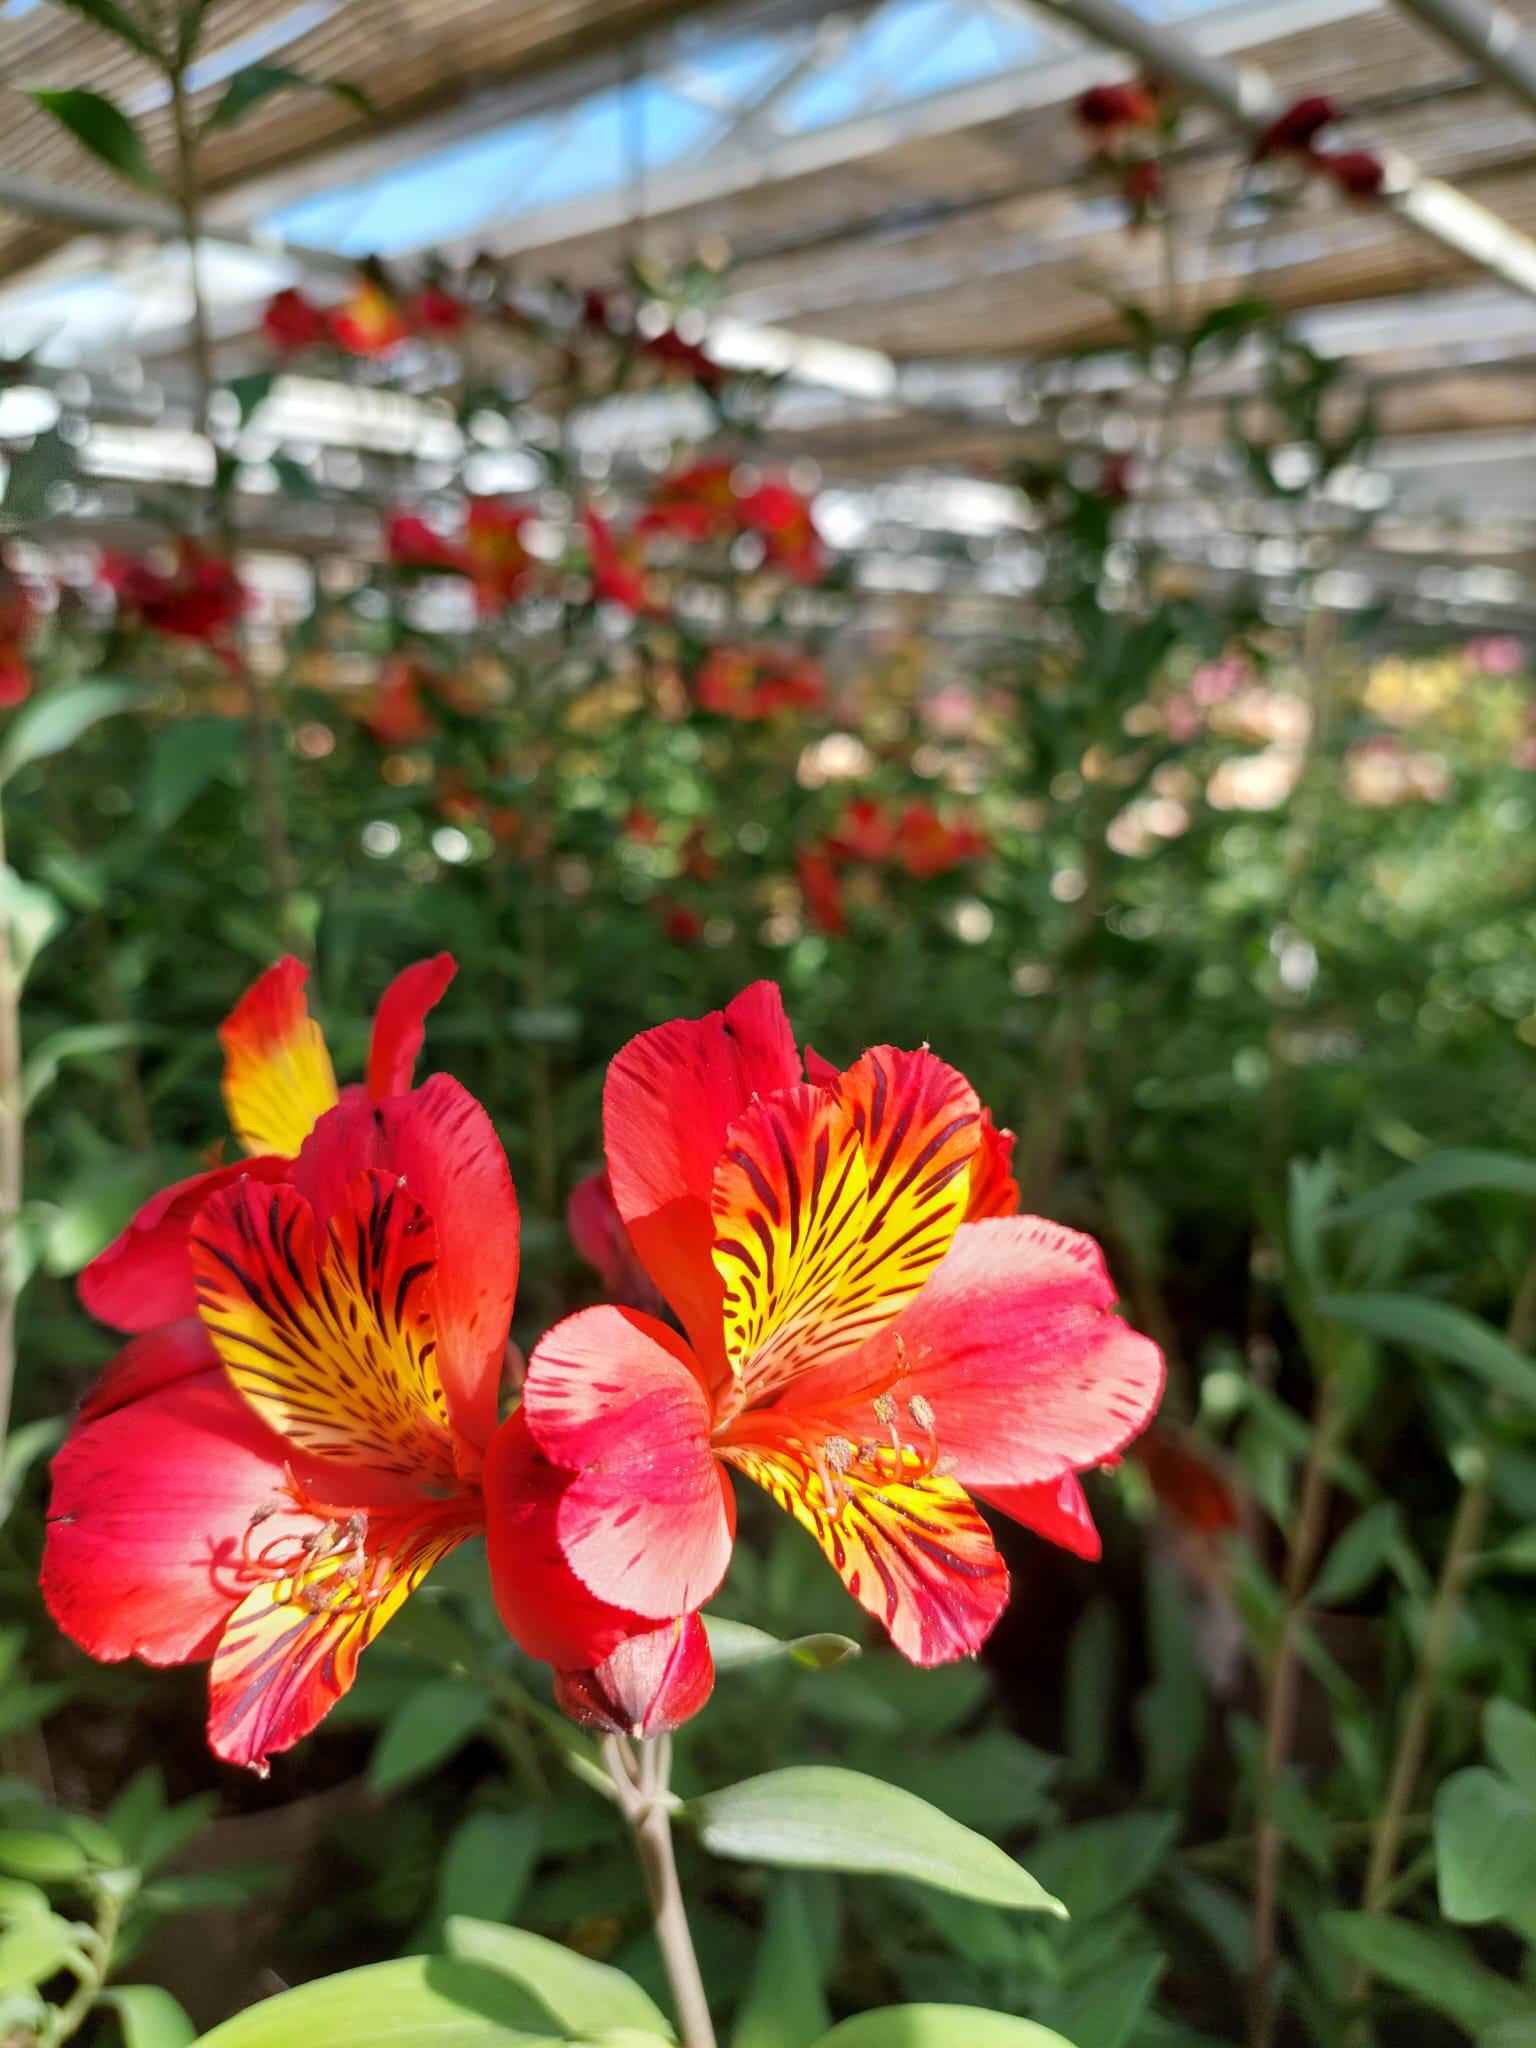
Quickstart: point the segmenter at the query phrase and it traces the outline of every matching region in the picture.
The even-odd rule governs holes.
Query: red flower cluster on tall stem
[[[456,338],[468,321],[470,308],[440,285],[429,281],[409,291],[398,291],[381,273],[365,272],[346,301],[332,308],[318,304],[299,288],[282,289],[266,304],[261,325],[267,340],[278,353],[287,357],[326,345],[363,358],[385,354],[409,338],[437,340]]]
[[[1283,109],[1257,136],[1252,152],[1255,163],[1281,157],[1292,158],[1312,174],[1328,177],[1349,197],[1365,200],[1379,198],[1385,183],[1386,171],[1382,160],[1367,150],[1337,150],[1318,147],[1318,137],[1340,119],[1340,109],[1330,97],[1320,94],[1303,96]]]
[[[770,646],[716,646],[709,651],[694,678],[693,695],[700,709],[745,722],[757,722],[785,709],[811,709],[824,702],[828,685],[820,663],[800,650]]]
[[[1164,181],[1158,146],[1168,123],[1157,80],[1138,79],[1090,88],[1080,96],[1075,106],[1076,119],[1092,136],[1094,163],[1114,180],[1130,208],[1134,224],[1142,224],[1154,204],[1163,197]]]
[[[602,1674],[607,1699],[637,1663],[666,1673],[673,1719],[703,1702],[708,1650],[696,1621],[728,1565],[736,1525],[730,1473],[753,1480],[813,1534],[844,1583],[915,1663],[936,1663],[977,1651],[1002,1610],[1009,1580],[975,1500],[979,1497],[1086,1556],[1098,1547],[1077,1474],[1117,1453],[1150,1419],[1163,1382],[1158,1350],[1112,1314],[1114,1294],[1092,1241],[1006,1209],[1017,1202],[1003,1146],[966,1081],[930,1053],[875,1048],[843,1073],[817,1059],[807,1080],[775,987],[758,983],[721,1012],[642,1033],[611,1064],[603,1108],[613,1199],[638,1256],[684,1332],[628,1307],[600,1306],[560,1322],[533,1350],[520,1411],[496,1438],[486,1469],[493,1582],[503,1617],[518,1639],[563,1671]],[[565,1679],[566,1699],[594,1710],[590,1680]]]
[[[397,568],[462,576],[471,582],[482,614],[495,615],[528,591],[538,573],[539,561],[526,544],[526,530],[534,515],[529,508],[493,498],[470,499],[459,535],[450,538],[417,513],[396,513],[386,521],[384,536],[387,559]]]
[[[772,478],[744,483],[737,466],[727,460],[707,459],[678,470],[659,484],[637,523],[640,534],[670,534],[695,544],[728,541],[743,533],[755,533],[763,543],[766,561],[798,582],[817,582],[826,572],[825,545],[815,524],[810,501],[783,479]]]

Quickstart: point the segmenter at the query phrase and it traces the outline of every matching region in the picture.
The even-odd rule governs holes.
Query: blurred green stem
[[[192,355],[199,424],[213,461],[213,497],[221,551],[233,569],[238,543],[228,476],[215,431],[213,403],[216,391],[210,333],[202,284],[200,253],[202,232],[195,131],[184,87],[187,53],[178,41],[176,53],[166,60],[177,161],[176,198],[187,249],[191,312]],[[300,948],[303,938],[292,915],[296,883],[271,728],[261,680],[244,651],[238,666],[245,691],[252,776],[277,924],[285,941]]]
[[[39,2037],[39,2048],[56,2048],[76,2035],[93,2011],[112,1970],[120,1925],[128,1892],[119,1881],[123,1873],[112,1872],[97,1885],[95,1925],[84,1953],[86,1967],[74,1992],[64,2004],[51,2011]]]
[[[1256,1838],[1248,2003],[1251,2048],[1270,2048],[1279,2014],[1275,1980],[1278,1961],[1279,1887],[1284,1842],[1273,1814],[1274,1791],[1292,1748],[1300,1678],[1299,1643],[1307,1622],[1307,1596],[1321,1558],[1326,1532],[1330,1474],[1343,1425],[1343,1410],[1334,1376],[1327,1372],[1320,1382],[1312,1419],[1311,1440],[1284,1571],[1282,1619],[1266,1692],[1263,1748],[1255,1801]]]
[[[6,1441],[15,1368],[15,1323],[18,1282],[17,1235],[22,1194],[23,1149],[22,1077],[19,1010],[20,982],[12,921],[8,915],[0,926],[0,1448]],[[0,872],[6,865],[3,815],[0,811]]]
[[[1485,1435],[1475,1447],[1455,1511],[1419,1649],[1414,1675],[1405,1703],[1380,1814],[1376,1824],[1362,1892],[1362,1908],[1369,1913],[1384,1912],[1390,1900],[1409,1809],[1422,1769],[1447,1661],[1467,1588],[1476,1572],[1478,1550],[1490,1505],[1487,1474],[1492,1445]],[[1536,1259],[1533,1255],[1520,1282],[1507,1327],[1511,1343],[1524,1351],[1536,1333]],[[1358,1971],[1350,1987],[1350,2003],[1359,2002],[1370,1982],[1367,1972]]]
[[[670,1984],[683,2048],[716,2048],[716,2038],[679,1883],[671,1832],[671,1812],[676,1802],[668,1790],[671,1736],[632,1742],[613,1734],[603,1738],[602,1752],[617,1792],[620,1806],[630,1824],[649,1897],[656,1936]]]

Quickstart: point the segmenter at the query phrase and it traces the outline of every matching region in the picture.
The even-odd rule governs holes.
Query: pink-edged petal
[[[778,988],[762,981],[744,990],[726,1008],[696,1020],[676,1020],[642,1034],[623,1048],[610,1065],[604,1096],[605,1145],[615,1200],[642,1262],[689,1332],[696,1351],[711,1375],[722,1365],[721,1283],[710,1258],[714,1235],[710,1209],[714,1171],[731,1124],[753,1101],[799,1082],[799,1061]]]
[[[1018,1487],[997,1487],[978,1490],[978,1497],[1031,1530],[1086,1560],[1095,1561],[1102,1555],[1102,1543],[1077,1474],[1069,1472],[1056,1480]]]
[[[557,1531],[560,1548],[575,1573],[600,1599],[623,1604],[653,1619],[666,1619],[700,1606],[718,1586],[729,1561],[734,1531],[730,1485],[710,1449],[711,1410],[685,1345],[669,1328],[635,1311],[603,1306],[569,1317],[542,1338],[530,1361],[522,1408],[534,1440],[547,1457],[576,1476],[558,1504]]]
[[[410,1094],[379,1101],[346,1101],[321,1121],[301,1152],[291,1178],[322,1216],[334,1212],[356,1172],[368,1166],[401,1178],[435,1226],[438,1246],[433,1308],[437,1327],[437,1367],[456,1431],[476,1460],[495,1428],[503,1354],[516,1293],[519,1265],[519,1216],[517,1198],[503,1148],[485,1111],[458,1082],[437,1074]]]
[[[558,1706],[579,1724],[640,1739],[650,1739],[676,1728],[701,1710],[713,1690],[714,1670],[705,1627],[697,1615],[689,1613],[625,1639],[596,1670],[556,1670],[554,1691]]]
[[[810,1375],[794,1393],[795,1402],[814,1403],[830,1425],[853,1437],[868,1432],[870,1395],[888,1392],[897,1402],[903,1434],[915,1441],[924,1430],[907,1406],[916,1395],[928,1405],[939,1454],[962,1485],[986,1491],[1059,1479],[1067,1471],[1088,1469],[1120,1449],[1146,1426],[1162,1394],[1164,1365],[1158,1348],[1112,1312],[1115,1294],[1099,1248],[1091,1238],[1038,1218],[1018,1217],[962,1225],[945,1260],[891,1328],[839,1366]]]
[[[282,1180],[289,1172],[288,1160],[266,1156],[237,1161],[195,1175],[163,1189],[141,1208],[117,1238],[81,1271],[78,1282],[79,1299],[91,1315],[123,1333],[147,1331],[171,1321],[196,1315],[196,1301],[188,1248],[191,1225],[203,1203],[220,1189],[246,1177],[262,1181]]]
[[[41,1578],[45,1601],[62,1629],[93,1656],[112,1662],[132,1655],[163,1665],[205,1656],[243,1591],[233,1569],[241,1538],[256,1513],[280,1495],[289,1448],[258,1419],[229,1383],[199,1325],[183,1323],[139,1338],[117,1359],[53,1462],[50,1514]]]
[[[335,1075],[323,1035],[309,1013],[305,993],[308,969],[292,956],[282,958],[258,978],[218,1030],[225,1057],[223,1091],[231,1125],[248,1152],[293,1157],[316,1122],[338,1099]]]
[[[558,1521],[561,1499],[574,1481],[574,1474],[551,1463],[532,1439],[525,1414],[519,1409],[496,1431],[486,1456],[483,1475],[487,1523],[487,1548],[493,1594],[504,1625],[526,1654],[559,1667],[578,1669],[599,1666],[628,1636],[651,1629],[653,1621],[627,1608],[599,1600],[571,1569],[559,1544]]]
[[[418,1056],[424,1041],[426,1016],[441,998],[457,971],[453,955],[444,952],[406,968],[387,987],[375,1013],[366,1076],[367,1094],[377,1099],[405,1093],[410,1089]]]

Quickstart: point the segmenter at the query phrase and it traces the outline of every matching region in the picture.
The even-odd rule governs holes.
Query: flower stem
[[[1487,1475],[1489,1447],[1485,1439],[1477,1445],[1449,1532],[1391,1762],[1386,1792],[1372,1839],[1361,1901],[1365,1913],[1383,1913],[1390,1903],[1409,1809],[1423,1766],[1444,1671],[1466,1590],[1476,1569],[1478,1550],[1490,1503]],[[1506,1330],[1512,1344],[1524,1350],[1536,1329],[1536,1258],[1532,1257],[1521,1280]],[[1349,1988],[1349,2004],[1358,2004],[1370,1984],[1369,1972],[1357,1969]]]
[[[1275,1988],[1279,1940],[1279,1883],[1284,1843],[1273,1813],[1274,1788],[1289,1758],[1294,1732],[1300,1678],[1299,1645],[1306,1623],[1307,1595],[1318,1564],[1326,1534],[1330,1471],[1341,1426],[1340,1405],[1333,1376],[1322,1379],[1313,1418],[1311,1444],[1284,1574],[1282,1619],[1266,1695],[1263,1749],[1256,1795],[1256,1841],[1249,1992],[1249,2029],[1252,2048],[1270,2048],[1279,2014]]]
[[[15,1324],[20,1260],[17,1239],[22,1193],[23,1151],[22,1073],[19,1011],[20,979],[12,922],[0,919],[0,1447],[4,1444],[8,1426],[15,1367]],[[6,863],[3,822],[0,818],[0,870]]]
[[[675,1861],[670,1818],[673,1801],[668,1790],[671,1744],[669,1736],[635,1742],[611,1734],[603,1738],[602,1752],[617,1791],[620,1806],[630,1824],[651,1905],[655,1933],[669,1981],[681,2033],[682,2048],[717,2048],[716,2037],[689,1925]]]
[[[66,2002],[51,2012],[38,2039],[47,2048],[56,2048],[76,2035],[93,2011],[112,1972],[119,1930],[128,1893],[112,1883],[103,1882],[97,1893],[95,1925],[77,1987]]]

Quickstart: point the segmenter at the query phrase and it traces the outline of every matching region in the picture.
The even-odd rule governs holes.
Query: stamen
[[[930,1434],[934,1433],[935,1417],[933,1409],[927,1398],[920,1394],[914,1394],[907,1403],[910,1415],[919,1428]]]
[[[841,1436],[827,1438],[823,1447],[827,1462],[834,1472],[840,1474],[848,1470],[855,1457],[855,1447],[851,1440]]]
[[[888,1393],[883,1393],[875,1397],[872,1405],[878,1420],[889,1426],[895,1423],[897,1415],[896,1403]]]

